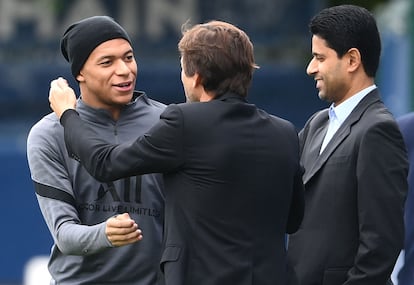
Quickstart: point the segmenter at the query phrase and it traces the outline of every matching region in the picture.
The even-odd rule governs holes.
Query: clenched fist
[[[106,228],[105,232],[109,241],[111,242],[113,246],[121,246],[133,243],[139,241],[143,238],[142,231],[138,227],[135,221],[131,219],[128,213],[124,213],[110,218],[106,221]]]

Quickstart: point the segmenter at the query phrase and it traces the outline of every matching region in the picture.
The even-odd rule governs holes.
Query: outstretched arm
[[[49,95],[49,99],[51,107],[60,119],[60,123],[64,126],[64,137],[69,156],[79,161],[92,176],[100,181],[110,181],[139,174],[154,173],[164,173],[176,170],[184,163],[183,138],[183,115],[180,107],[173,104],[167,107],[160,117],[160,121],[156,124],[144,135],[132,142],[128,142],[118,145],[112,145],[101,139],[99,133],[91,126],[83,121],[75,110],[76,98],[74,92],[63,78],[52,81]]]

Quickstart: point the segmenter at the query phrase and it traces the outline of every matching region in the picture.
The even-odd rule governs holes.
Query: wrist
[[[60,118],[60,121],[61,125],[65,126],[66,123],[69,118],[73,116],[79,116],[79,113],[74,109],[66,109],[62,114]]]

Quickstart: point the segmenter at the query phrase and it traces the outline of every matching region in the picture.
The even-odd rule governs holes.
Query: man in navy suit
[[[303,180],[305,187],[305,215],[300,229],[289,238],[288,259],[295,269],[290,284],[311,285],[379,285],[391,284],[390,275],[403,244],[404,234],[403,212],[407,188],[408,161],[403,139],[396,122],[381,100],[379,92],[374,80],[379,63],[381,47],[380,38],[375,19],[370,12],[360,6],[342,5],[324,9],[311,20],[310,29],[312,36],[312,58],[307,68],[308,75],[314,77],[320,98],[331,103],[330,108],[317,112],[308,120],[300,134],[301,162],[305,169]]]
[[[414,113],[409,113],[398,118],[397,120],[407,148],[410,165],[408,180],[409,189],[405,206],[405,239],[403,265],[398,274],[398,285],[410,285],[414,284],[414,227],[413,223],[414,215]]]
[[[161,116],[161,120],[149,131],[135,141],[119,145],[108,145],[80,119],[74,108],[76,97],[63,79],[52,81],[49,100],[65,129],[65,137],[69,154],[80,161],[93,176],[102,181],[109,181],[134,174],[164,172],[166,198],[164,247],[161,263],[167,285],[265,285],[286,284],[286,260],[285,233],[294,233],[302,220],[304,209],[302,171],[299,162],[299,143],[295,127],[290,122],[268,114],[246,100],[255,66],[252,43],[244,32],[231,24],[219,21],[212,21],[197,25],[185,31],[178,45],[181,56],[181,78],[188,103],[169,105]]]

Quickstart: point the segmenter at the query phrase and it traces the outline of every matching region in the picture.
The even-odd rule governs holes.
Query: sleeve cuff
[[[65,126],[66,122],[68,119],[69,118],[75,115],[78,116],[79,116],[79,113],[74,109],[68,109],[64,111],[60,119],[60,122],[62,126]]]

